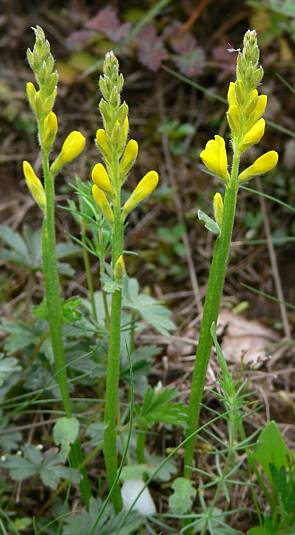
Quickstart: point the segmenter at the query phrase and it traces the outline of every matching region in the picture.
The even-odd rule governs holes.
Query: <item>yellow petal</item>
[[[223,200],[221,195],[218,191],[214,196],[213,203],[215,220],[221,228],[222,223],[223,213]]]
[[[152,170],[147,173],[141,180],[136,187],[127,201],[123,207],[123,218],[125,218],[129,212],[133,210],[138,204],[152,193],[157,186],[159,180],[159,176],[157,172]]]
[[[98,148],[100,149],[103,155],[108,155],[109,153],[109,144],[106,133],[104,129],[98,129],[96,133],[96,140]]]
[[[265,128],[265,120],[261,117],[254,125],[244,136],[240,145],[240,150],[243,151],[250,147],[251,146],[258,143],[260,141],[264,134]]]
[[[94,184],[92,187],[92,192],[93,196],[101,211],[105,218],[111,223],[113,222],[114,218],[113,212],[110,205],[108,200],[104,192]]]
[[[55,174],[66,164],[70,162],[74,159],[79,156],[79,155],[83,150],[85,146],[86,140],[82,133],[78,131],[72,131],[67,137],[64,142],[60,153],[57,157],[53,163],[51,167],[51,171]]]
[[[255,160],[253,164],[247,168],[240,174],[238,178],[239,182],[242,182],[248,180],[254,176],[263,174],[273,169],[277,165],[278,159],[278,153],[275,151],[269,151]]]
[[[122,158],[120,162],[120,174],[122,178],[127,175],[130,170],[134,164],[136,160],[138,153],[138,143],[133,139],[131,139],[127,144],[124,151]]]
[[[112,194],[113,190],[109,177],[109,176],[105,168],[101,163],[97,163],[93,168],[92,173],[92,181],[100,188],[110,194]]]
[[[44,189],[42,184],[40,180],[36,175],[32,167],[28,161],[23,161],[23,171],[27,186],[36,202],[44,212],[46,208],[46,198]]]
[[[52,111],[46,116],[44,123],[44,145],[47,147],[51,147],[54,142],[57,133],[58,127],[58,123],[56,114]]]
[[[200,156],[203,162],[210,171],[219,176],[226,182],[228,182],[230,177],[227,169],[228,165],[224,139],[220,135],[215,135],[214,139],[208,141],[205,148],[201,153]]]
[[[257,121],[263,114],[266,108],[267,102],[267,95],[263,94],[258,97],[257,103],[254,111],[253,120]]]

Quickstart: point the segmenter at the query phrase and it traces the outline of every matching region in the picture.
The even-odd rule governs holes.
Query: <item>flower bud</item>
[[[127,201],[123,207],[122,215],[124,220],[126,216],[127,216],[129,212],[133,210],[138,204],[152,193],[157,186],[159,180],[159,176],[156,171],[152,170],[147,173],[141,180],[136,187]]]
[[[109,223],[113,223],[114,219],[113,211],[112,210],[108,200],[104,192],[95,184],[92,187],[92,194],[103,215],[108,222],[109,220]]]
[[[84,150],[86,140],[82,133],[78,131],[72,131],[67,137],[64,142],[60,153],[56,159],[53,163],[51,167],[51,171],[55,174],[62,167],[76,158]]]
[[[229,109],[227,113],[227,117],[228,123],[232,132],[235,134],[239,131],[241,125],[240,124],[240,118],[239,109],[237,105],[234,104],[229,107]]]
[[[32,82],[28,82],[26,85],[26,92],[28,100],[33,112],[36,113],[36,96],[37,92],[35,87],[33,83]]]
[[[112,194],[113,190],[109,177],[109,176],[105,168],[101,163],[97,163],[93,168],[92,173],[92,180],[97,186],[99,188],[110,194]]]
[[[124,262],[123,255],[120,255],[117,260],[115,265],[114,272],[114,277],[116,281],[120,281],[124,275],[125,273],[125,266]]]
[[[104,129],[98,129],[96,133],[96,141],[97,145],[101,152],[104,157],[108,158],[110,154],[110,149],[109,144],[106,133]]]
[[[236,105],[237,103],[235,87],[235,83],[234,82],[230,82],[228,90],[227,97],[229,105],[229,106]]]
[[[221,228],[223,216],[223,200],[221,195],[218,191],[214,196],[213,201],[214,215],[217,223]]]
[[[23,161],[23,171],[27,186],[31,193],[34,199],[39,206],[43,212],[45,212],[46,206],[46,198],[44,189],[42,184],[40,180],[36,175],[32,167],[28,161]]]
[[[46,116],[44,123],[44,138],[43,142],[45,148],[50,148],[53,144],[55,140],[58,128],[58,123],[56,114],[52,111]]]
[[[258,143],[260,141],[264,134],[265,128],[265,120],[261,117],[244,136],[239,147],[240,151],[242,152],[246,150],[251,146]]]
[[[131,139],[127,144],[121,160],[120,163],[120,175],[123,180],[125,176],[126,176],[134,164],[136,160],[138,153],[138,144],[135,140]]]
[[[240,173],[238,177],[239,182],[243,182],[248,180],[254,176],[263,174],[273,169],[277,165],[278,159],[278,153],[275,151],[269,151],[255,160],[253,164]]]

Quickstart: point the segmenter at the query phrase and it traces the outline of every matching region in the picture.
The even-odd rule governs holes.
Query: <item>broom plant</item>
[[[229,258],[231,239],[235,216],[237,197],[239,186],[256,175],[266,173],[276,166],[278,159],[277,151],[269,151],[257,158],[253,164],[239,173],[241,156],[254,145],[258,144],[264,135],[265,127],[265,121],[263,117],[267,102],[267,95],[263,94],[259,95],[257,89],[263,77],[263,70],[259,63],[259,51],[255,30],[248,30],[244,36],[243,49],[237,53],[236,81],[229,83],[227,120],[230,128],[230,142],[232,153],[231,173],[228,169],[228,160],[225,141],[220,135],[215,135],[206,145],[200,156],[207,169],[221,180],[225,187],[224,199],[219,192],[215,194],[213,202],[215,221],[210,218],[205,214],[199,212],[199,218],[204,220],[207,228],[217,234],[209,276],[203,316],[201,323],[192,380],[188,412],[188,420],[187,437],[192,436],[185,444],[184,471],[185,477],[189,478],[192,472],[195,444],[195,434],[198,428],[201,405],[204,389],[207,369],[213,343],[210,330],[213,323],[217,321],[221,302],[225,277]]]
[[[29,64],[33,72],[38,86],[38,91],[32,82],[28,82],[26,87],[27,95],[31,108],[35,116],[42,159],[43,184],[28,161],[23,161],[23,170],[26,183],[33,197],[43,213],[42,236],[42,250],[45,291],[44,300],[46,305],[47,317],[54,360],[56,376],[58,383],[66,417],[72,418],[72,405],[69,390],[63,338],[63,319],[62,300],[60,292],[56,252],[55,211],[55,179],[62,167],[76,158],[83,151],[85,144],[85,138],[80,131],[72,131],[66,138],[58,155],[50,165],[50,156],[58,129],[58,119],[53,110],[57,91],[58,74],[54,69],[54,59],[51,53],[49,44],[41,27],[37,26],[34,30],[36,39],[33,50],[28,49],[27,56]],[[79,468],[83,461],[83,453],[79,442],[77,439],[72,446],[70,454],[70,461],[74,467]],[[91,495],[91,491],[87,473],[84,466],[81,470],[81,480],[80,487],[84,502],[87,504]]]

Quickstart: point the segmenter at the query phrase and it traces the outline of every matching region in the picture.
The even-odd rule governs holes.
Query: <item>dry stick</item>
[[[286,308],[284,301],[284,296],[277,261],[277,259],[271,234],[271,231],[268,213],[266,204],[264,196],[259,196],[260,205],[263,219],[265,233],[267,241],[267,245],[272,268],[273,279],[274,279],[277,296],[279,300],[279,306],[284,330],[286,338],[291,339],[291,335]],[[261,180],[258,176],[256,179],[257,189],[262,193],[262,185]]]
[[[183,226],[184,230],[182,237],[183,244],[185,249],[185,254],[189,270],[192,288],[199,316],[202,314],[203,309],[199,286],[193,259],[185,222],[183,214],[182,203],[178,190],[175,178],[168,138],[166,133],[162,133],[162,144],[169,181],[174,191],[173,199],[174,201],[178,221]],[[158,92],[159,107],[160,109],[161,123],[165,123],[166,120],[165,107],[162,90]]]

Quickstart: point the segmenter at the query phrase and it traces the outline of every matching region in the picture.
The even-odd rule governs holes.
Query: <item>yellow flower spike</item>
[[[53,144],[54,143],[58,128],[58,122],[56,114],[52,111],[46,116],[44,123],[44,146],[50,148]]]
[[[108,156],[109,152],[109,144],[106,133],[104,129],[98,129],[96,133],[96,142],[98,147],[102,153],[103,155]]]
[[[236,133],[239,131],[240,127],[240,118],[239,109],[237,105],[234,104],[229,107],[229,109],[227,113],[227,118],[230,128],[232,132]]]
[[[124,220],[128,214],[143,200],[147,197],[154,191],[157,186],[159,180],[159,176],[156,171],[152,170],[147,173],[140,181],[123,207],[122,214]]]
[[[200,157],[207,168],[213,173],[219,176],[223,180],[227,183],[229,181],[230,177],[227,167],[228,167],[227,156],[224,138],[216,134],[214,137],[215,138],[208,141],[204,150],[201,152]]]
[[[227,97],[229,105],[229,106],[236,105],[237,103],[236,93],[235,88],[235,84],[234,82],[230,82],[228,90]]]
[[[51,171],[55,174],[65,165],[73,160],[80,155],[83,150],[85,146],[86,140],[82,133],[78,131],[72,131],[67,137],[64,142],[60,153],[55,160],[51,166]]]
[[[105,168],[101,163],[97,163],[93,168],[92,173],[92,180],[98,187],[99,188],[110,194],[114,193],[113,192],[113,189],[110,181],[109,176]]]
[[[36,112],[36,98],[37,92],[35,87],[33,83],[32,82],[28,82],[26,85],[26,90],[27,98],[32,109],[35,114]]]
[[[125,267],[123,255],[120,255],[117,260],[115,265],[114,272],[114,276],[117,281],[120,281],[123,277],[125,273]]]
[[[112,210],[108,200],[104,192],[95,184],[92,187],[92,194],[103,215],[109,222],[109,223],[113,223],[114,219],[113,211]]]
[[[247,149],[251,146],[258,143],[260,141],[264,134],[265,128],[265,120],[261,117],[244,136],[240,144],[239,148],[241,152],[245,151]]]
[[[136,160],[138,153],[138,143],[133,139],[131,139],[127,144],[120,162],[120,175],[122,179],[126,176],[134,164]]]
[[[253,164],[244,170],[238,177],[239,182],[243,182],[248,180],[257,175],[263,174],[273,169],[277,165],[278,159],[278,153],[275,151],[269,151],[255,160]]]
[[[40,180],[36,175],[32,167],[28,161],[23,161],[23,171],[27,186],[31,193],[33,198],[41,209],[41,210],[45,212],[46,206],[46,198],[44,189],[42,184]]]
[[[214,214],[217,224],[218,224],[220,228],[222,224],[223,212],[223,199],[220,193],[218,192],[214,195],[213,202]]]

